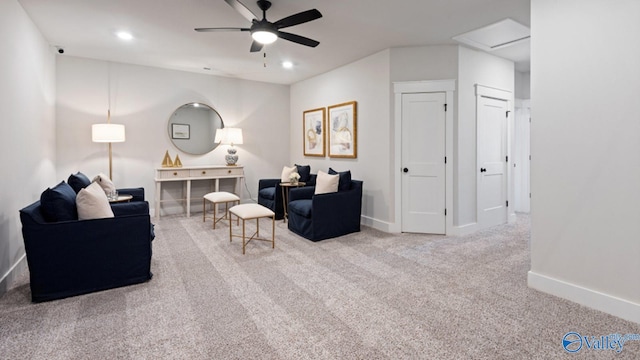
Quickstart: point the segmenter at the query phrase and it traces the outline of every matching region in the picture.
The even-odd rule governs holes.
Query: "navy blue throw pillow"
[[[296,164],[297,171],[300,176],[300,177],[299,181],[303,182],[307,182],[310,180],[310,176],[311,170],[309,165],[298,165]]]
[[[71,174],[68,179],[67,182],[75,192],[77,194],[82,189],[90,185],[91,181],[87,176],[80,172],[75,173],[77,174]]]
[[[63,181],[53,188],[49,188],[42,193],[40,198],[42,213],[46,221],[53,222],[77,220],[76,195],[75,191],[65,182]]]
[[[342,172],[338,172],[334,170],[331,168],[329,168],[328,174],[333,175],[338,174],[339,176],[339,180],[338,191],[340,191],[349,190],[351,186],[351,175],[350,170],[349,170]]]

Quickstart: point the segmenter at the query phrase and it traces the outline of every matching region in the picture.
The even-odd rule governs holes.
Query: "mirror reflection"
[[[199,103],[188,103],[175,110],[169,120],[168,125],[168,131],[169,137],[176,148],[188,154],[201,155],[209,152],[216,148],[218,144],[214,142],[216,131],[224,127],[222,119],[216,110],[205,104]]]

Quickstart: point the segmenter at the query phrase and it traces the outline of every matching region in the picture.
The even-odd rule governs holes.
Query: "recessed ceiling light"
[[[130,33],[123,31],[121,31],[115,34],[121,39],[124,40],[131,40],[133,39],[133,35]]]
[[[293,67],[293,63],[290,61],[283,61],[282,63],[282,67],[286,69],[289,69]]]

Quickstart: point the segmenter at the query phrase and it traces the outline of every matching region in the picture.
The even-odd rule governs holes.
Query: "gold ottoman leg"
[[[245,253],[245,249],[246,245],[245,238],[246,237],[245,230],[245,219],[243,219],[243,223],[242,227],[243,227],[242,231],[243,247],[243,256]]]

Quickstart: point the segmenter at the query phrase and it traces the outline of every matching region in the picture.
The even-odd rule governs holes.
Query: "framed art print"
[[[356,101],[349,102],[335,105],[328,107],[329,146],[329,157],[342,158],[357,158],[357,105]]]
[[[303,152],[304,156],[312,156],[325,157],[325,121],[326,113],[325,108],[317,108],[319,109],[308,110],[303,112]]]

